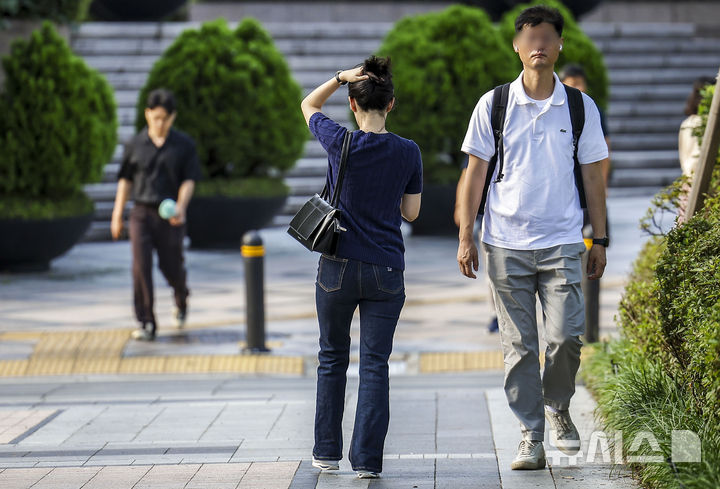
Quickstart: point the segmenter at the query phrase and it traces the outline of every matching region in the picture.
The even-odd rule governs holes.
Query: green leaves
[[[404,18],[388,33],[379,50],[379,56],[391,56],[397,104],[387,119],[388,129],[417,142],[423,154],[424,175],[427,182],[444,183],[457,181],[464,157],[460,150],[471,114],[480,97],[495,86],[512,80],[517,75],[513,63],[513,55],[509,44],[504,43],[485,12],[477,8],[455,5],[443,11]]]
[[[0,96],[0,155],[0,193],[8,198],[49,200],[68,199],[79,191],[84,183],[96,182],[101,178],[105,164],[111,159],[116,143],[117,124],[114,97],[111,87],[103,77],[72,53],[65,40],[59,36],[51,24],[47,22],[27,40],[13,43],[10,56],[3,58],[3,66],[6,74],[5,91]]]
[[[167,88],[174,92],[177,102],[176,126],[194,138],[205,176],[211,179],[242,179],[252,177],[265,177],[289,170],[301,155],[308,133],[300,108],[301,89],[292,77],[286,62],[269,35],[255,19],[245,18],[233,32],[224,20],[206,22],[197,30],[184,31],[155,64],[138,98],[136,125],[138,131],[145,126],[144,111],[147,94],[155,88]],[[238,186],[213,186],[220,191]]]

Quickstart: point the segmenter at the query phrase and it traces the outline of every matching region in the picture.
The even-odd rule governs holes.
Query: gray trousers
[[[586,246],[582,243],[564,245],[538,250],[512,250],[493,246],[483,243],[487,268],[494,295],[505,366],[504,388],[510,407],[521,423],[524,439],[543,441],[545,427],[544,404],[560,410],[567,410],[575,390],[575,378],[580,362],[581,336],[584,332],[585,315],[581,283],[581,258]],[[544,371],[541,379],[539,360],[539,346],[536,307],[536,293],[539,298],[544,317],[546,349]]]

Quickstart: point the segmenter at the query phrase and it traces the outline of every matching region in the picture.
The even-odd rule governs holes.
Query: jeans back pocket
[[[392,294],[397,294],[403,291],[404,287],[404,275],[402,270],[378,265],[373,265],[373,269],[377,283],[377,286],[380,291]]]
[[[322,255],[320,259],[317,280],[318,285],[327,292],[333,292],[341,289],[343,277],[348,261],[347,259],[333,257],[326,255]]]

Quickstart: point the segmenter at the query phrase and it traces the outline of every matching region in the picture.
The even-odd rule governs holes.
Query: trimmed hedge
[[[560,11],[565,20],[563,32],[564,44],[555,67],[559,71],[565,64],[574,63],[582,65],[588,77],[588,94],[602,110],[607,109],[609,94],[609,79],[602,54],[592,41],[581,29],[575,20],[571,12],[560,2],[556,0],[536,0],[536,1],[519,5],[506,13],[499,23],[499,29],[506,44],[510,45],[515,35],[514,21],[521,11],[528,7],[538,5],[545,5],[556,8]],[[519,72],[523,66],[516,55],[514,65]]]
[[[245,18],[233,32],[224,20],[207,22],[198,30],[185,30],[155,64],[138,98],[136,128],[140,131],[146,124],[144,112],[147,95],[153,89],[162,87],[174,92],[177,103],[176,127],[188,133],[196,142],[205,178],[232,180],[262,177],[278,177],[293,166],[302,153],[308,132],[300,109],[301,89],[292,77],[286,62],[269,35],[255,19]],[[226,187],[231,194],[244,187],[227,183],[211,187],[221,191]],[[276,186],[267,187],[287,193],[286,187]],[[200,182],[199,191],[207,185],[211,182]]]
[[[397,104],[387,121],[388,129],[413,140],[420,146],[423,156],[425,181],[433,183],[445,183],[456,182],[465,156],[460,150],[471,114],[480,97],[495,86],[511,80],[517,76],[513,62],[514,54],[509,43],[504,42],[485,12],[476,8],[457,5],[440,12],[407,17],[399,21],[387,35],[378,51],[379,56],[391,56]]]
[[[87,66],[81,58],[73,54],[64,39],[59,36],[50,22],[45,22],[41,29],[34,32],[28,41],[19,40],[13,44],[10,55],[1,60],[6,76],[4,91],[0,96],[0,150],[0,192],[5,197],[0,212],[1,217],[50,218],[84,213],[87,208],[87,200],[82,193],[82,184],[100,181],[105,165],[111,158],[116,146],[117,121],[113,91],[103,76]]]

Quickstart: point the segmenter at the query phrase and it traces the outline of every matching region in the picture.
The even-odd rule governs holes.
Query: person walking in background
[[[385,122],[395,102],[390,60],[372,56],[357,68],[341,71],[313,91],[302,101],[301,108],[310,130],[329,155],[328,180],[332,189],[337,178],[342,144],[348,130],[320,112],[326,101],[342,85],[348,84],[349,104],[360,130],[353,132],[340,198],[341,223],[347,230],[341,236],[335,256],[320,256],[316,283],[316,303],[320,335],[319,344],[313,466],[325,470],[338,470],[343,448],[342,421],[345,401],[346,373],[349,363],[351,322],[356,308],[360,309],[360,357],[358,399],[349,457],[350,463],[360,478],[376,478],[382,471],[384,442],[389,425],[389,393],[388,362],[392,347],[394,333],[405,299],[404,276],[404,245],[400,228],[403,217],[409,221],[416,219],[420,209],[422,185],[422,165],[420,151],[415,143],[387,131]]]
[[[588,83],[587,75],[582,65],[570,63],[563,66],[558,75],[561,82],[584,93],[587,93]],[[611,147],[610,140],[610,135],[605,114],[601,108],[597,107],[600,118],[600,122],[603,135],[609,151]],[[609,156],[602,164],[602,169],[606,190],[608,187],[612,166]]]
[[[701,117],[697,114],[699,105],[702,98],[701,92],[707,85],[714,84],[715,80],[713,77],[701,76],[694,81],[692,90],[686,101],[684,112],[686,117],[681,124],[678,137],[678,146],[679,160],[683,175],[689,177],[694,173],[700,154],[699,138],[693,133],[702,123]]]
[[[515,81],[496,90],[507,95],[506,104],[495,103],[495,90],[483,95],[474,109],[462,148],[469,156],[469,164],[460,197],[460,227],[457,259],[462,274],[473,279],[478,268],[478,252],[473,239],[474,222],[487,187],[487,198],[482,227],[482,245],[494,293],[505,366],[505,392],[511,409],[521,422],[522,438],[511,469],[542,469],[546,464],[543,442],[546,416],[555,435],[557,448],[568,454],[576,454],[580,447],[579,434],[569,414],[569,405],[575,390],[575,377],[580,361],[581,336],[584,332],[584,308],[581,287],[581,257],[585,250],[582,235],[582,188],[596,237],[589,253],[587,272],[592,280],[601,278],[606,264],[605,207],[605,184],[602,170],[608,151],[602,132],[597,108],[590,97],[561,83],[553,69],[563,45],[562,31],[564,20],[558,10],[544,6],[535,6],[522,11],[516,19],[513,46],[523,65],[523,71]],[[544,372],[540,375],[536,293],[544,312],[546,348]],[[583,130],[576,145],[573,130],[578,103],[584,110]],[[495,115],[500,105],[504,111],[504,124],[499,124]],[[576,157],[580,176],[575,177]]]
[[[582,278],[582,288],[585,299],[586,339],[593,341],[599,341],[599,326],[600,280],[589,280],[588,276],[584,274]],[[577,64],[566,64],[560,71],[558,77],[562,83],[586,93],[588,85],[587,75],[583,67]],[[583,223],[582,232],[587,244],[595,238],[587,209],[583,209]],[[609,157],[602,162],[602,170],[604,179],[606,195],[608,191],[611,168],[611,161]],[[610,152],[610,139],[604,112],[598,107],[602,132]],[[606,211],[606,225],[605,232],[609,239],[610,233],[609,222]],[[587,254],[583,254],[583,262],[587,262]]]
[[[176,105],[172,93],[162,88],[149,92],[145,112],[147,125],[127,143],[118,175],[118,184],[111,223],[112,239],[119,239],[123,229],[123,210],[132,192],[134,205],[129,218],[135,314],[140,327],[132,333],[134,339],[152,341],[156,335],[157,323],[154,313],[154,295],[152,275],[153,251],[157,252],[160,270],[174,291],[175,307],[174,319],[177,327],[183,327],[187,318],[189,291],[187,287],[183,253],[186,210],[193,194],[195,182],[201,175],[195,144],[189,136],[172,128],[176,115]],[[175,214],[167,220],[159,216],[158,207],[164,199],[176,200]]]

